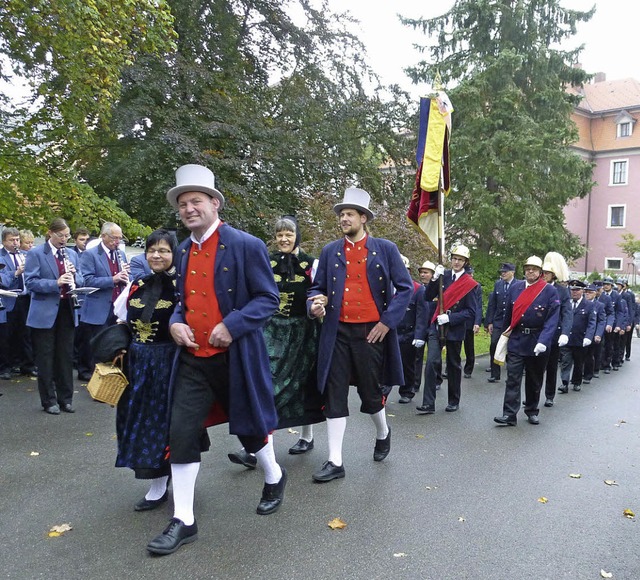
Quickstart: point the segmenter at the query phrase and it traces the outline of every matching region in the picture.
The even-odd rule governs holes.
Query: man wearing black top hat
[[[508,291],[514,280],[515,274],[515,265],[512,263],[502,263],[499,270],[500,280],[496,281],[493,291],[489,294],[487,309],[485,317],[485,327],[491,336],[490,347],[490,358],[491,362],[490,367],[491,375],[487,382],[493,383],[499,381],[501,376],[500,366],[494,362],[494,357],[497,343],[505,325],[504,319],[507,306]]]

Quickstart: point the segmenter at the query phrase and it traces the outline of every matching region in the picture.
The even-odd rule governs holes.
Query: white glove
[[[558,340],[558,346],[561,347],[565,346],[568,342],[568,336],[564,334],[561,334]]]
[[[415,339],[412,341],[412,345],[417,348],[422,348],[425,344],[425,340]]]
[[[534,355],[537,356],[542,353],[546,352],[547,348],[544,344],[538,342],[535,346],[534,351]]]
[[[587,347],[591,345],[592,341],[590,339],[586,338],[584,338],[583,341],[583,347]]]
[[[435,272],[432,279],[435,281],[436,280],[442,275],[443,275],[445,270],[443,265],[438,264],[440,265],[436,265]]]
[[[449,315],[447,314],[442,314],[437,316],[437,321],[438,325],[443,325],[448,323],[449,321]]]

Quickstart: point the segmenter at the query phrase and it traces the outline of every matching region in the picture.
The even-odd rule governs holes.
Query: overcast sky
[[[419,61],[422,56],[412,48],[412,43],[421,41],[424,37],[401,25],[396,17],[398,13],[408,17],[432,17],[446,12],[453,4],[452,0],[433,2],[422,0],[330,0],[335,11],[349,10],[362,23],[356,32],[366,45],[370,64],[375,71],[381,75],[385,84],[397,83],[417,96],[423,91],[412,86],[401,69]],[[573,48],[581,44],[585,45],[581,60],[584,69],[590,73],[605,72],[608,80],[632,77],[640,80],[640,3],[635,0],[562,0],[562,7],[588,11],[595,4],[596,12],[590,22],[580,24],[576,36],[566,48]]]

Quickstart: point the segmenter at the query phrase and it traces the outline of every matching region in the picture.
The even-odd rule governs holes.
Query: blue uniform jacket
[[[397,328],[398,340],[401,343],[411,343],[415,337],[417,322],[417,302],[418,298],[424,291],[424,286],[415,282],[413,283],[414,291],[408,304],[403,317]]]
[[[402,260],[396,245],[390,241],[368,235],[364,246],[368,249],[367,264],[367,280],[380,317],[380,321],[390,329],[384,340],[383,377],[380,378],[382,384],[392,385],[404,383],[403,371],[396,328],[400,324],[413,293],[413,282]],[[323,294],[329,299],[321,332],[318,357],[318,390],[324,392],[332,358],[334,345],[337,333],[346,279],[346,264],[344,248],[345,240],[342,238],[326,245],[320,254],[317,272],[312,286],[308,292],[308,296]],[[312,302],[308,302],[306,307],[310,308]]]
[[[508,294],[505,290],[505,282],[501,279],[495,282],[493,291],[489,294],[487,308],[484,323],[485,327],[493,323],[494,330],[501,331],[508,325],[504,320],[508,298]],[[510,286],[516,282],[515,278],[510,281]]]
[[[272,380],[268,355],[262,331],[263,327],[279,307],[280,299],[266,246],[262,241],[222,222],[219,227],[219,242],[214,265],[215,292],[224,323],[233,338],[228,350],[230,380],[229,403],[229,430],[231,434],[243,436],[265,436],[276,428],[278,421],[274,400]],[[184,316],[184,284],[189,253],[192,243],[190,237],[180,245],[177,251],[177,289],[180,300],[170,320],[170,324],[187,322]]]
[[[627,325],[633,327],[636,319],[636,309],[635,294],[628,289],[621,293],[622,298],[626,301],[627,307]]]
[[[113,279],[109,265],[109,257],[100,244],[80,254],[80,265],[86,286],[100,289],[85,297],[80,314],[83,323],[98,325],[106,324],[108,317],[112,310],[112,295],[114,286]],[[126,257],[123,252],[117,250],[122,264],[126,263]]]
[[[596,328],[595,332],[594,337],[598,337],[603,338],[604,336],[606,320],[605,308],[604,303],[595,298],[592,302],[594,306],[596,313]]]
[[[522,356],[533,356],[535,345],[542,342],[549,350],[554,340],[558,325],[560,303],[555,286],[547,284],[524,313],[513,329],[509,339],[507,351]],[[509,291],[509,297],[505,319],[505,328],[510,324],[513,305],[527,285],[522,279],[511,284]]]
[[[615,324],[615,314],[613,302],[610,296],[606,293],[602,292],[598,299],[604,305],[605,311],[605,325],[613,328]]]
[[[584,337],[592,341],[595,335],[596,328],[597,316],[594,304],[583,297],[574,311],[572,303],[573,321],[572,326],[567,346],[582,347]]]
[[[426,342],[433,315],[437,304],[435,300],[426,301],[425,296],[426,288],[423,284],[417,293],[416,300],[417,304],[416,321],[415,338]]]
[[[58,314],[60,299],[60,288],[56,282],[60,276],[56,259],[48,242],[33,248],[27,254],[25,269],[25,285],[31,296],[30,306],[27,318],[27,326],[42,329],[52,328]],[[72,262],[76,269],[75,279],[76,287],[83,287],[83,277],[79,268],[77,256],[74,252],[67,252],[68,259]],[[77,310],[73,310],[75,325],[78,321]]]
[[[556,342],[562,334],[568,336],[570,334],[573,322],[573,314],[570,291],[565,287],[555,282],[551,285],[556,289],[560,304],[558,324],[554,338]]]
[[[2,263],[6,266],[0,270],[0,282],[5,290],[15,291],[19,291],[19,286],[20,278],[15,276],[16,268],[11,254],[2,246],[0,249],[0,263]],[[16,298],[6,296],[1,298],[4,306],[5,306],[5,314],[12,311],[15,306]],[[19,250],[23,260],[26,259],[27,252]]]
[[[464,340],[468,324],[473,324],[476,317],[477,303],[477,297],[474,288],[448,310],[449,318],[446,334],[446,340],[460,342]],[[425,298],[428,302],[438,296],[439,290],[439,280],[432,280],[426,288]],[[452,284],[452,270],[448,269],[443,273],[443,292]],[[438,332],[438,325],[434,322],[430,330],[433,332]]]

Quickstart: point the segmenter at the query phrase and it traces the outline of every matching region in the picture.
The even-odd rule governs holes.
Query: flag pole
[[[442,170],[438,186],[438,263],[443,265],[444,261],[444,202],[444,189],[443,184],[444,180]],[[444,293],[443,284],[444,274],[439,277],[438,298],[439,314],[444,314],[443,291]],[[439,330],[439,341],[441,347],[445,346],[447,325],[440,325]]]

